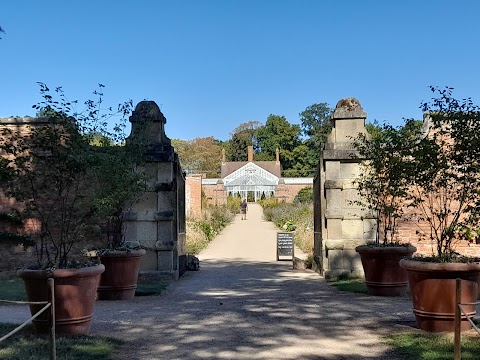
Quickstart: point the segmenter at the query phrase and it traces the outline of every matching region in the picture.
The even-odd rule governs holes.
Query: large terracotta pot
[[[413,254],[417,249],[412,246],[400,246],[376,247],[364,245],[356,247],[356,250],[360,255],[365,275],[365,281],[368,290],[368,294],[378,296],[404,296],[408,287],[408,281],[407,272],[399,266],[400,260]]]
[[[105,266],[105,271],[101,277],[98,289],[98,300],[129,300],[134,298],[139,270],[141,257],[147,253],[143,248],[139,250],[132,250],[128,252],[124,251],[111,251],[101,256],[100,260]]]
[[[430,332],[454,332],[456,282],[456,278],[461,278],[462,288],[461,303],[469,303],[476,302],[478,293],[480,269],[480,263],[437,263],[417,261],[404,259],[399,263],[407,272],[412,295],[413,309],[418,327],[423,330]],[[471,327],[465,315],[462,314],[461,331],[469,330]],[[475,315],[475,305],[466,305],[464,308],[470,318]]]
[[[55,301],[56,332],[67,334],[87,334],[90,330],[93,315],[93,311],[96,298],[96,292],[99,281],[100,275],[105,269],[103,265],[98,265],[77,269],[56,269],[51,275],[44,270],[19,270],[17,274],[23,279],[26,289],[28,301],[48,301],[49,295],[47,280],[50,277],[54,279]],[[47,333],[49,330],[49,311],[46,311],[33,321],[34,329],[40,333]],[[30,309],[32,316],[40,310],[44,305],[30,305]]]

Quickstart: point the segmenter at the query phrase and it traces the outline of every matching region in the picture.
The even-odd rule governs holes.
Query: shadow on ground
[[[410,330],[413,323],[410,301],[406,298],[384,298],[339,292],[311,271],[293,271],[285,262],[273,263],[246,262],[234,259],[230,261],[202,261],[200,272],[188,273],[178,281],[171,284],[163,296],[140,298],[127,302],[97,302],[93,331],[121,338],[129,342],[118,358],[143,359],[346,359],[401,359],[390,351],[380,339],[384,335],[406,328]]]

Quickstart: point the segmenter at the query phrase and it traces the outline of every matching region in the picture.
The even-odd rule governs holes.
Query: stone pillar
[[[151,179],[148,188],[137,203],[128,211],[124,213],[126,231],[125,232],[126,239],[130,241],[136,241],[148,251],[142,259],[140,271],[156,271],[177,278],[185,271],[185,180],[178,157],[171,145],[170,139],[165,135],[164,126],[166,119],[155,102],[151,101],[142,101],[136,107],[129,120],[132,124],[130,139],[134,139],[139,133],[146,137],[147,144],[145,172]]]
[[[321,156],[318,172],[315,178],[315,230],[315,240],[314,251],[317,268],[326,278],[332,278],[342,274],[363,276],[363,269],[358,255],[354,250],[356,246],[375,239],[375,221],[357,205],[353,203],[359,196],[353,181],[360,174],[360,162],[352,158],[355,151],[351,145],[352,138],[356,137],[359,133],[365,133],[365,124],[366,114],[356,98],[346,98],[339,101],[331,118],[332,130]]]

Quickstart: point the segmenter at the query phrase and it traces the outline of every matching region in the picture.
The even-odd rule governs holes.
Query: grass
[[[0,280],[0,300],[19,301],[26,301],[26,294],[24,285],[22,279],[15,279],[11,280]]]
[[[135,296],[145,296],[160,295],[162,291],[164,291],[168,285],[168,282],[159,280],[140,280],[140,278],[137,284],[137,288],[135,292]]]
[[[124,342],[116,339],[100,336],[74,335],[76,336],[58,336],[56,339],[56,350],[58,359],[78,360],[91,360],[112,359],[114,354]],[[0,358],[7,360],[49,360],[49,344],[47,335],[38,335],[34,333],[32,327],[28,326],[1,343],[0,352]],[[15,328],[17,324],[10,324],[0,323],[0,335],[3,336]]]
[[[330,285],[335,286],[336,286],[339,291],[351,292],[356,293],[360,293],[367,294],[367,287],[363,279],[355,278],[348,279],[344,279],[340,278],[340,279],[333,281],[329,282]]]
[[[453,335],[441,334],[411,333],[401,333],[387,336],[387,343],[394,348],[395,353],[407,359],[424,360],[449,360],[453,359]],[[480,360],[480,342],[478,337],[462,336],[461,349],[461,356],[462,360]]]

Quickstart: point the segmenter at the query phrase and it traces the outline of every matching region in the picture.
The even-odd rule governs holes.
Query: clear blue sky
[[[109,1],[0,0],[0,25],[6,32],[0,41],[0,117],[34,115],[31,105],[40,100],[36,82],[41,81],[51,87],[62,86],[70,99],[86,100],[99,83],[105,84],[106,103],[114,105],[130,98],[136,103],[144,99],[155,100],[167,118],[166,131],[170,138],[190,139],[209,136],[222,140],[228,139],[232,130],[241,123],[254,120],[264,123],[269,114],[283,115],[292,123],[299,123],[299,113],[313,103],[326,102],[333,107],[340,98],[357,97],[368,115],[368,120],[400,124],[403,118],[422,118],[419,103],[432,97],[428,85],[450,86],[455,88],[454,96],[476,98],[480,84],[480,30],[479,25],[480,1],[408,0],[401,1],[315,0],[162,0]]]

